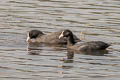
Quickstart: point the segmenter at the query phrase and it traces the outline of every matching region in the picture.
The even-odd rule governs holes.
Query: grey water
[[[0,80],[120,80],[120,0],[0,0]],[[33,29],[37,29],[42,31],[46,33],[54,32],[58,31],[62,29],[69,29],[73,31],[79,38],[83,37],[83,40],[88,41],[95,41],[100,40],[112,44],[112,46],[108,48],[109,53],[101,55],[72,54],[68,54],[66,48],[62,47],[49,45],[35,44],[28,45],[26,42],[26,38],[28,31]],[[83,33],[83,35],[80,34]]]

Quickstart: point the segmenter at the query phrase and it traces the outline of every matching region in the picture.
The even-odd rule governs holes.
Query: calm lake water
[[[0,3],[0,80],[120,80],[120,0],[1,0]],[[112,43],[112,46],[108,48],[110,54],[98,55],[74,54],[74,56],[71,54],[67,54],[66,48],[62,47],[38,44],[27,45],[26,40],[26,35],[28,31],[33,29],[37,29],[45,32],[46,33],[54,32],[58,31],[62,29],[70,29],[80,38],[82,31],[85,36],[84,40],[88,41],[97,40],[103,41],[108,43]]]

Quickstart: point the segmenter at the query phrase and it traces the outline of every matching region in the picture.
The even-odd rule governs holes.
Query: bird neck
[[[75,43],[75,41],[72,34],[70,37],[69,35],[67,42],[67,46],[73,46]]]

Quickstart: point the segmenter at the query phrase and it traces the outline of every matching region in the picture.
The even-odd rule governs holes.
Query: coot
[[[66,44],[67,43],[67,39],[68,38],[64,37],[60,39],[59,38],[59,34],[60,36],[61,32],[65,31],[63,30],[60,31],[47,34],[45,34],[41,31],[37,30],[32,30],[30,31],[29,32],[27,38],[27,42],[34,42],[45,43],[58,44]],[[80,42],[80,39],[76,37],[77,36],[73,34],[73,38],[75,43],[78,42]]]
[[[74,43],[76,43],[74,37],[73,38],[73,33],[69,30],[64,30],[64,32],[63,30],[59,36],[59,39],[63,38],[61,37],[66,37],[67,39],[67,49],[69,49],[79,51],[93,51],[100,50],[104,50],[108,47],[110,46],[110,45],[104,42],[100,41],[93,41],[87,42],[83,42],[77,45]]]

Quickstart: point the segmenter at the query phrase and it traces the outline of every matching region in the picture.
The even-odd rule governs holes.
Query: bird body
[[[45,34],[42,32],[38,30],[32,30],[30,31],[29,32],[27,38],[27,42],[33,42],[44,43],[57,44],[66,44],[67,43],[67,39],[65,38],[63,38],[59,39],[59,35],[60,35],[62,31],[54,32],[46,34]],[[74,35],[75,42],[79,42],[81,40],[75,36],[77,35]]]
[[[110,46],[110,45],[104,42],[100,41],[95,41],[83,42],[79,42],[81,43],[77,45],[76,46],[75,41],[73,37],[73,33],[69,30],[65,30],[62,32],[61,33],[59,36],[59,39],[63,37],[66,37],[67,39],[67,49],[69,49],[79,51],[93,51],[104,50],[108,47]]]

